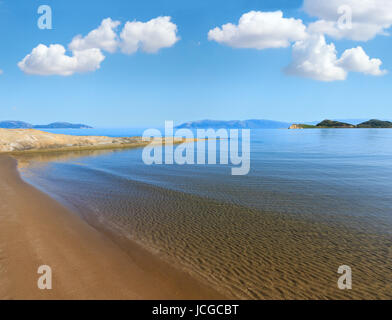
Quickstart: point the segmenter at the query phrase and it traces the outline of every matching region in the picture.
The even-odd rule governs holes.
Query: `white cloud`
[[[291,64],[285,69],[286,73],[293,75],[310,78],[322,81],[329,81],[342,80],[346,79],[347,73],[343,68],[337,66],[337,53],[334,44],[327,44],[325,40],[324,36],[312,36],[305,40],[298,42],[293,45],[293,59]]]
[[[356,47],[358,48],[353,48],[345,51],[337,63],[339,66],[348,71],[359,72],[375,76],[385,75],[388,72],[385,70],[381,70],[382,61],[379,59],[370,59],[361,46]]]
[[[388,30],[392,25],[392,0],[304,0],[304,10],[310,15],[321,19],[309,25],[309,32],[315,32],[327,34],[337,39],[345,38],[357,41],[367,41],[378,35],[386,35]],[[352,28],[343,28],[339,26],[338,21],[342,14],[337,11],[342,6],[347,6],[351,9],[352,15]]]
[[[53,44],[48,47],[42,44],[40,44],[18,64],[19,68],[24,72],[28,74],[41,75],[54,75],[69,76],[75,73],[91,72],[100,68],[100,64],[105,58],[99,49],[95,48],[79,51],[74,51],[72,56],[68,56],[64,47],[58,44]]]
[[[346,80],[349,71],[378,76],[387,72],[379,69],[382,63],[380,59],[370,59],[361,47],[346,50],[338,60],[336,49],[334,43],[327,44],[324,35],[312,35],[305,40],[296,42],[293,46],[293,59],[291,63],[285,70],[286,74],[309,78],[321,81],[331,81]]]
[[[57,44],[53,44],[48,46],[41,44],[34,48],[23,60],[18,63],[18,67],[24,72],[28,74],[41,75],[54,75],[69,76],[75,73],[91,72],[100,68],[100,64],[105,58],[101,51],[102,49],[113,54],[121,45],[122,52],[130,54],[140,49],[148,53],[152,53],[156,52],[162,48],[171,47],[180,39],[177,36],[177,26],[170,21],[172,17],[159,17],[145,23],[135,21],[126,23],[121,33],[121,42],[117,35],[116,30],[121,23],[118,21],[114,21],[110,18],[104,19],[99,27],[90,32],[84,37],[80,35],[76,36],[68,46],[73,55],[67,55],[64,46]]]
[[[3,73],[3,70],[1,68],[0,70],[0,75],[4,74]]]
[[[74,37],[68,48],[73,51],[78,51],[95,48],[100,49],[107,51],[111,53],[115,52],[118,46],[118,38],[116,32],[116,28],[120,25],[120,21],[113,21],[110,17],[102,21],[100,26],[92,31],[86,36],[78,35]]]
[[[284,18],[282,11],[270,12],[252,11],[242,15],[237,25],[230,23],[223,25],[221,28],[217,27],[209,31],[208,36],[209,39],[235,48],[250,48],[259,49],[289,47],[291,42],[304,39],[306,36],[306,27],[300,19],[288,18]]]
[[[139,49],[148,53],[155,53],[161,49],[173,46],[179,39],[177,36],[177,25],[171,22],[171,17],[166,16],[164,17],[159,17],[146,22],[135,21],[126,23],[120,35],[121,41],[121,48],[124,53],[129,54],[135,53]]]

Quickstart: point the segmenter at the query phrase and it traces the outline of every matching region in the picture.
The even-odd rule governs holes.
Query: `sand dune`
[[[0,129],[0,152],[10,152],[38,150],[56,149],[73,148],[100,147],[122,145],[139,144],[143,143],[142,138],[117,138],[94,136],[75,136],[59,134],[54,134],[32,129]]]
[[[142,147],[152,142],[148,139],[144,140],[140,137],[117,137],[95,136],[76,136],[60,134],[55,134],[32,129],[0,129],[0,153],[34,152],[47,151],[87,150],[110,149],[123,148]],[[176,144],[187,142],[189,139],[175,138],[173,142]],[[164,139],[154,138],[154,143],[173,143]]]

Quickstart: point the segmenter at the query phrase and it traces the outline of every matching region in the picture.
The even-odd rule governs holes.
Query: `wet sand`
[[[0,299],[174,299],[223,299],[222,295],[203,285],[186,274],[178,271],[137,246],[128,247],[127,253],[106,236],[93,228],[77,216],[46,195],[23,181],[18,174],[16,160],[3,154],[0,158]],[[49,265],[53,272],[53,290],[39,290],[37,286],[38,275],[37,271],[40,265]]]

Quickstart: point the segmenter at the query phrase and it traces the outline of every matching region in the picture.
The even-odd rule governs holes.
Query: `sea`
[[[232,165],[182,165],[174,164],[146,165],[142,159],[143,149],[87,151],[20,156],[19,161],[20,171],[24,180],[56,199],[98,229],[120,235],[128,240],[138,244],[150,252],[231,298],[245,299],[392,298],[392,129],[311,129],[305,130],[261,129],[251,131],[249,175],[235,176],[231,174]],[[141,136],[144,129],[63,129],[48,132],[76,135],[100,135],[116,137]],[[353,289],[344,291],[338,288],[339,270],[342,265],[349,266],[353,274]]]

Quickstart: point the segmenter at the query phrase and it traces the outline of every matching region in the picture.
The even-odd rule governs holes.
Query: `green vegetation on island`
[[[357,126],[348,123],[330,120],[325,120],[321,122],[315,126],[314,125],[300,124],[294,124],[289,127],[289,129],[306,129],[339,128],[392,128],[392,122],[388,121],[384,121],[373,119],[368,121],[367,121],[357,125]]]
[[[325,120],[316,125],[316,127],[321,128],[355,128],[355,126],[347,123],[336,121],[329,120]]]
[[[388,121],[384,121],[373,119],[358,125],[357,124],[357,128],[392,128],[392,122]]]

